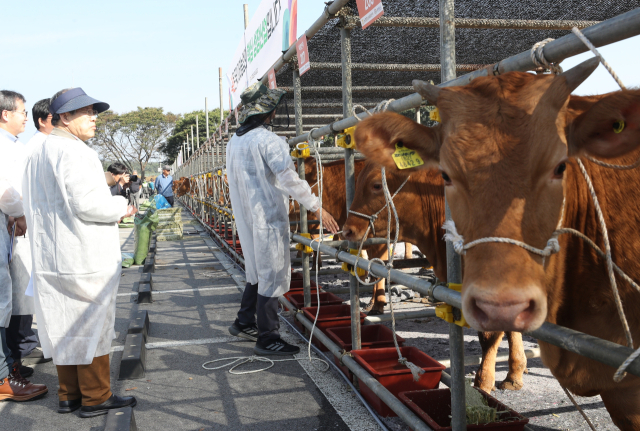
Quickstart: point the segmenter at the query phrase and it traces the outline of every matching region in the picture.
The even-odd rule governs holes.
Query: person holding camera
[[[127,196],[126,187],[130,180],[130,176],[127,173],[127,169],[125,165],[119,162],[115,162],[110,165],[106,170],[111,173],[116,184],[110,187],[111,195],[114,196],[123,196],[126,200]]]

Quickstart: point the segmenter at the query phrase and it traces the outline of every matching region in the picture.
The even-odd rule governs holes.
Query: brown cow
[[[559,224],[576,229],[603,247],[602,235],[586,183],[577,165],[576,157],[588,154],[601,158],[618,158],[612,163],[629,164],[637,159],[640,140],[640,90],[621,91],[593,97],[576,97],[569,94],[597,68],[598,60],[592,59],[558,76],[517,73],[478,78],[465,86],[439,89],[421,82],[415,83],[421,94],[438,107],[442,123],[431,130],[392,113],[381,114],[362,123],[355,134],[359,149],[391,171],[397,168],[391,157],[398,143],[419,153],[427,168],[439,166],[445,182],[445,191],[457,229],[466,243],[488,237],[511,238],[543,250]],[[513,244],[486,242],[469,249],[465,254],[462,296],[463,310],[468,322],[479,330],[534,330],[546,320],[620,344],[626,344],[604,262],[583,240],[567,235],[560,235],[560,251],[545,259]],[[613,368],[540,341],[542,359],[562,385],[580,396],[600,395],[615,424],[623,430],[640,430],[640,378],[629,375],[618,384],[613,381]],[[639,170],[615,170],[599,166],[583,156],[583,162],[599,198],[609,232],[613,258],[632,279],[640,281],[640,239],[637,230],[640,219]],[[640,340],[640,294],[619,278],[618,287],[633,336]]]
[[[185,177],[181,177],[179,180],[174,182],[174,187],[173,189],[174,193],[178,198],[183,196],[188,193],[189,193],[190,189],[190,183],[189,179]]]
[[[446,243],[443,238],[441,228],[445,221],[444,180],[436,169],[412,172],[407,182],[403,185],[409,173],[392,171],[387,172],[386,176],[390,194],[398,193],[394,199],[394,204],[398,214],[399,224],[398,241],[409,241],[417,246],[433,266],[436,277],[441,281],[447,282]],[[382,187],[381,165],[368,161],[359,176],[356,185],[356,194],[352,206],[352,210],[365,215],[376,214],[386,203]],[[495,379],[495,362],[499,346],[503,338],[504,332],[479,332],[478,336],[482,349],[482,362],[476,375],[475,385],[489,393],[494,389]],[[526,369],[526,358],[521,334],[516,332],[508,332],[509,350],[509,371],[504,381],[499,385],[499,389],[520,390],[523,386],[522,376]],[[343,226],[343,234],[346,239],[353,241],[361,241],[369,224],[369,220],[351,213]],[[376,237],[387,237],[388,212],[384,209],[374,223]],[[391,222],[392,239],[395,235],[395,223]],[[424,223],[415,223],[422,219]]]

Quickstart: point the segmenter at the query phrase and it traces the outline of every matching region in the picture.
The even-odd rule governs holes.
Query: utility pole
[[[223,121],[223,88],[222,73],[222,69],[223,68],[219,67],[219,85],[220,105],[220,126],[222,125]],[[246,19],[246,14],[245,16],[245,21]],[[245,25],[246,27],[246,22]]]
[[[206,133],[207,141],[209,141],[210,137],[209,127],[208,108],[208,102],[206,96],[205,99],[205,108],[206,126]]]
[[[200,116],[196,115],[196,136],[197,148],[199,148],[199,134],[198,117]]]

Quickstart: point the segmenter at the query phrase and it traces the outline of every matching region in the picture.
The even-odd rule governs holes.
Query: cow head
[[[598,62],[593,58],[558,76],[512,72],[501,76],[481,77],[462,87],[439,88],[416,80],[413,84],[423,97],[437,105],[442,123],[430,129],[393,113],[379,114],[361,122],[356,131],[357,147],[370,159],[385,166],[389,172],[398,170],[392,157],[398,143],[418,153],[424,161],[422,168],[438,167],[445,182],[445,192],[457,230],[467,242],[492,236],[511,238],[542,249],[554,231],[559,220],[564,199],[563,176],[568,158],[583,152],[602,157],[613,157],[625,154],[640,143],[640,91],[611,93],[575,117],[568,107],[571,92],[596,69]],[[538,328],[546,319],[548,300],[553,300],[545,281],[549,261],[514,245],[491,242],[477,245],[465,253],[462,295],[463,311],[468,322],[477,329],[485,331],[502,330],[528,331]]]

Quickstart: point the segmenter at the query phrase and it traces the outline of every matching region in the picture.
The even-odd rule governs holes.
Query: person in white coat
[[[307,182],[299,177],[292,162],[289,148],[285,141],[265,127],[270,126],[286,91],[268,88],[257,82],[245,90],[241,96],[244,107],[239,119],[241,126],[227,144],[226,165],[230,197],[239,237],[243,248],[247,283],[237,318],[229,330],[230,334],[257,341],[253,351],[257,354],[288,355],[298,353],[299,348],[285,342],[279,336],[278,298],[289,290],[291,275],[289,240],[288,196],[291,196],[316,215],[333,234],[339,229],[333,217],[321,208],[318,198],[313,194]]]
[[[13,160],[13,152],[20,144],[17,139],[17,135],[24,131],[27,115],[24,105],[25,99],[21,94],[3,89],[0,93],[0,154],[9,168],[4,170],[0,176],[0,337],[2,346],[0,353],[0,400],[25,401],[48,393],[46,385],[33,385],[20,374],[20,361],[14,361],[12,352],[8,345],[7,330],[11,321],[13,305],[12,280],[10,266],[13,262],[15,249],[11,237],[24,235],[27,231],[22,202],[20,194],[13,185],[15,173],[11,171]]]
[[[45,357],[52,357],[58,373],[59,413],[69,413],[81,407],[80,417],[91,417],[108,413],[109,409],[136,405],[135,397],[119,397],[111,392],[109,354],[115,334],[114,328],[117,292],[121,275],[121,256],[117,223],[124,217],[133,215],[136,211],[120,196],[111,196],[97,153],[83,142],[95,136],[97,114],[108,109],[109,105],[91,98],[80,87],[61,91],[52,97],[50,107],[54,129],[45,142],[28,157],[23,182],[23,195],[29,228],[33,261],[33,285],[38,332]]]
[[[25,365],[47,362],[51,359],[45,359],[41,349],[37,348],[39,341],[33,329],[33,316],[35,312],[33,296],[25,295],[31,276],[32,262],[28,231],[25,236],[15,237],[13,258],[10,267],[10,271],[12,282],[12,316],[7,330],[7,343],[12,352],[13,359],[20,364],[20,372],[23,377],[30,377],[35,370]],[[27,156],[34,148],[42,143],[53,127],[50,123],[51,117],[49,110],[49,99],[45,99],[36,103],[32,109],[32,120],[38,130],[26,145],[18,140],[12,141],[13,134],[17,135],[23,132],[26,120],[15,125],[16,129],[12,132],[0,136],[0,145],[3,154],[6,158],[8,176],[11,180],[14,188],[22,194],[22,179]],[[0,128],[8,132],[11,124],[0,121]]]

